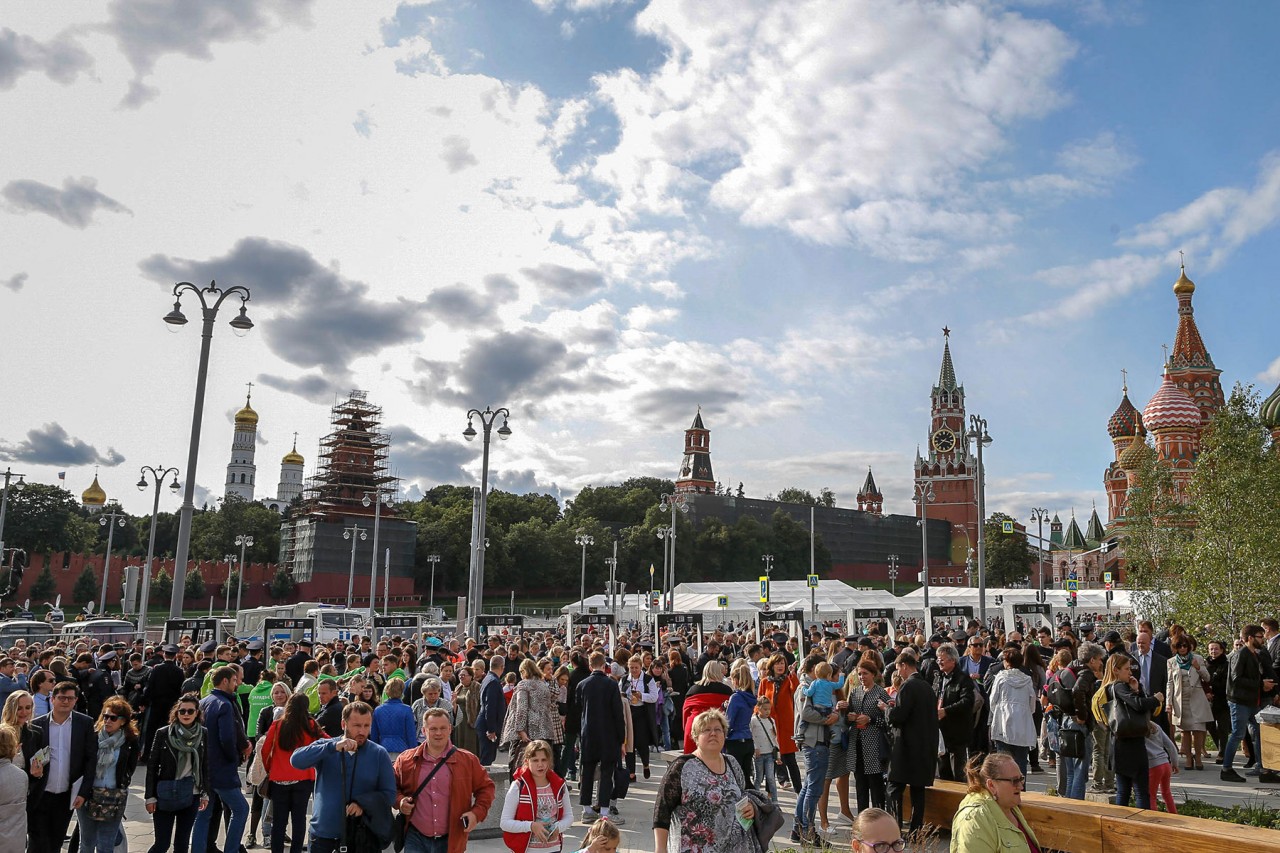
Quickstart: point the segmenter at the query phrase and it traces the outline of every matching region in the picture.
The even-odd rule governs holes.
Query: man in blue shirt
[[[317,774],[310,827],[310,853],[332,853],[337,849],[348,816],[357,817],[365,813],[359,801],[370,802],[373,794],[384,799],[387,816],[395,800],[396,790],[392,763],[386,750],[369,739],[374,713],[368,704],[357,701],[345,706],[342,715],[343,736],[335,739],[324,739],[296,749],[289,760],[298,769],[314,768]]]
[[[0,708],[4,705],[10,695],[18,690],[26,690],[28,685],[26,673],[15,677],[16,662],[12,658],[5,657],[0,660]]]
[[[226,665],[212,669],[210,694],[200,701],[207,735],[210,785],[222,806],[231,812],[223,853],[239,853],[250,806],[241,790],[238,768],[251,749],[240,715],[236,693],[240,679],[238,666]],[[198,812],[193,831],[191,851],[205,852],[210,827],[218,813],[211,798],[210,806]]]

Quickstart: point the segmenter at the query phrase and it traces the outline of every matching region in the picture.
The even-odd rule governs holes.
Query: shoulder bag
[[[86,807],[89,816],[92,820],[102,822],[111,822],[119,819],[123,813],[128,793],[128,788],[94,787]]]
[[[1135,711],[1117,696],[1116,697],[1113,684],[1108,690],[1110,701],[1108,705],[1108,726],[1113,737],[1129,738],[1140,737],[1146,737],[1150,716],[1148,712]]]
[[[409,818],[397,810],[394,820],[392,833],[393,837],[393,845],[396,853],[401,853],[405,847]],[[414,792],[413,797],[416,810],[419,796],[437,772],[444,766],[447,761],[457,750],[451,747],[449,751],[437,762],[435,766]]]

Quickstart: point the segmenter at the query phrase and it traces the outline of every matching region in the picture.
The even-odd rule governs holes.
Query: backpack
[[[1074,716],[1075,712],[1072,690],[1078,679],[1078,673],[1069,666],[1056,671],[1046,687],[1049,701],[1053,705],[1055,710],[1066,716]],[[1070,683],[1066,683],[1063,676],[1069,676]]]

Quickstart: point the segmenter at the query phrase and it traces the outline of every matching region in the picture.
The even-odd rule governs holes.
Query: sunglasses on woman
[[[122,719],[122,717],[118,715],[112,714],[108,714],[104,713],[101,717],[103,721],[109,721],[107,722],[116,721]]]
[[[194,715],[198,713],[197,709],[179,709],[176,713],[180,716],[189,716]]]

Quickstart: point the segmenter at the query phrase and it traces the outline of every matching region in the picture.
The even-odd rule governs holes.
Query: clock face
[[[940,452],[949,452],[955,448],[956,442],[956,435],[949,429],[944,427],[935,432],[932,438],[932,442],[934,449]]]

